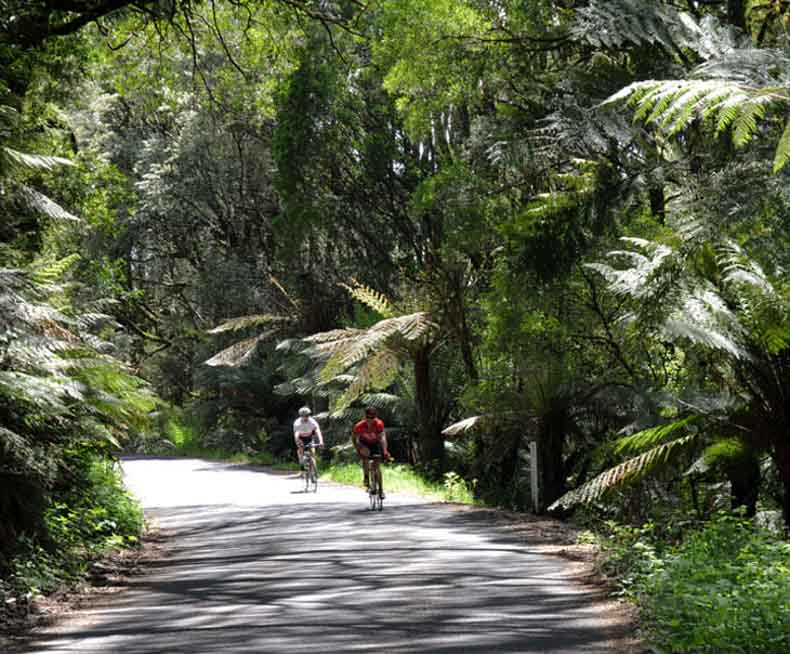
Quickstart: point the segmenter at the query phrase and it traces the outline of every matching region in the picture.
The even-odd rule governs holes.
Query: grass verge
[[[462,503],[467,504],[476,504],[471,487],[456,473],[446,473],[442,482],[431,482],[422,477],[411,467],[401,464],[385,464],[382,469],[384,482],[384,487],[387,492],[403,492],[417,495],[438,501]],[[346,463],[326,466],[320,468],[320,475],[322,479],[329,480],[339,483],[359,486],[362,482],[362,472],[361,465]]]

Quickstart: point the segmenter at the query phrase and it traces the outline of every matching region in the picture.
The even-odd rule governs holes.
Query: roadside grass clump
[[[404,464],[385,464],[382,469],[385,490],[393,492],[402,492],[414,494],[438,501],[475,504],[472,486],[456,473],[446,473],[441,482],[432,482],[419,475],[413,468]],[[356,463],[343,463],[330,465],[323,469],[319,468],[321,478],[348,485],[361,485],[363,477],[361,465]]]
[[[37,535],[22,534],[18,539],[14,553],[7,562],[0,588],[0,599],[6,608],[28,602],[38,596],[52,591],[63,583],[73,582],[85,573],[90,563],[111,549],[138,545],[143,525],[143,512],[139,505],[125,490],[117,464],[87,451],[69,453],[67,463],[72,475],[72,483],[62,490],[53,492],[43,515],[43,527]]]

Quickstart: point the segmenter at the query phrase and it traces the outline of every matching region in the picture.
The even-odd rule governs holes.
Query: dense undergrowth
[[[90,454],[71,451],[69,463],[72,476],[69,484],[54,490],[43,513],[43,528],[35,535],[20,535],[16,548],[4,565],[5,570],[0,582],[0,606],[4,612],[25,611],[30,602],[40,595],[50,593],[62,584],[76,581],[85,573],[90,563],[111,549],[137,546],[143,526],[143,514],[139,505],[127,492],[123,485],[119,468],[114,461]]]
[[[790,544],[775,531],[756,526],[750,521],[722,512],[688,531],[676,542],[669,541],[654,524],[633,528],[609,523],[608,528],[593,537],[602,551],[601,573],[614,579],[622,594],[639,607],[641,628],[646,641],[655,653],[722,654],[777,654],[790,651]]]

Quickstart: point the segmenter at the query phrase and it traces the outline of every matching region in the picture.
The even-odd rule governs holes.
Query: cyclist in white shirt
[[[299,409],[299,418],[296,419],[293,426],[294,438],[298,453],[298,462],[302,464],[305,446],[309,446],[313,442],[317,442],[318,447],[323,447],[324,443],[322,433],[318,422],[312,417],[310,408],[305,406]]]

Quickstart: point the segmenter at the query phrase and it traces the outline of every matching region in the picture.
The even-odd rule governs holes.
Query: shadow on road
[[[532,554],[514,540],[491,528],[489,521],[472,512],[453,512],[429,505],[391,505],[380,514],[349,503],[325,503],[243,510],[229,506],[201,506],[166,508],[154,510],[173,537],[169,555],[153,564],[148,574],[129,580],[127,592],[108,598],[101,611],[107,614],[97,624],[41,637],[38,652],[91,651],[149,654],[164,652],[269,652],[287,654],[326,652],[418,652],[433,653],[553,652],[560,653],[606,652],[605,638],[589,591],[562,578],[556,560]],[[82,640],[75,650],[73,637]]]

